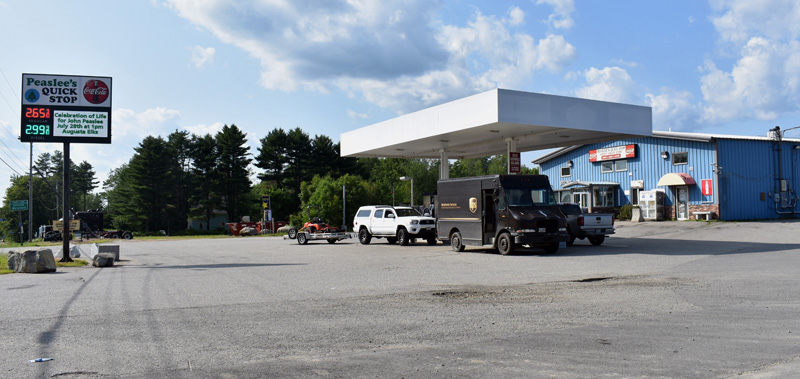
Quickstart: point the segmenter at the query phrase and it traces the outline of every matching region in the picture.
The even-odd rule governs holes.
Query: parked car
[[[582,208],[576,203],[559,203],[559,208],[567,218],[567,229],[570,239],[566,242],[567,246],[572,246],[576,238],[581,240],[585,238],[593,245],[600,245],[604,242],[605,237],[615,232],[614,225],[614,215],[610,213],[584,213]]]
[[[369,244],[372,238],[386,238],[387,242],[391,244],[398,243],[404,246],[414,241],[418,238],[426,240],[429,245],[437,244],[435,218],[424,216],[415,209],[408,207],[396,207],[385,205],[360,206],[353,221],[353,229],[357,234],[361,244]]]

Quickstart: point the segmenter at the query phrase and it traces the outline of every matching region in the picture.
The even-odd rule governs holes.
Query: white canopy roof
[[[489,91],[401,116],[345,133],[340,136],[341,156],[358,157],[441,158],[443,151],[449,159],[457,159],[506,154],[511,143],[515,151],[520,152],[652,135],[652,111],[650,107],[500,89]]]

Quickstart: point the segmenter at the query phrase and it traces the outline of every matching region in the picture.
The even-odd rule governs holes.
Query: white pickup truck
[[[410,207],[394,207],[386,205],[378,205],[376,206],[363,206],[359,208],[353,221],[353,229],[357,234],[361,244],[369,244],[372,238],[386,238],[390,244],[398,243],[404,247],[418,238],[424,239],[431,245],[437,244],[435,218],[423,216],[417,211]]]
[[[581,240],[585,238],[593,245],[601,245],[604,241],[606,236],[614,233],[614,215],[610,213],[583,213],[579,204],[573,203],[559,203],[559,208],[566,217],[568,226],[569,239],[566,243],[567,246],[572,246],[576,238]]]

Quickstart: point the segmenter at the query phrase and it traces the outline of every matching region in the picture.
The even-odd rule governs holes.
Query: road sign
[[[70,220],[69,222],[70,230],[72,231],[76,231],[81,229],[80,224],[80,220]],[[63,221],[57,220],[53,220],[53,229],[59,231],[63,231],[64,228]]]
[[[24,211],[28,210],[28,200],[13,200],[9,202],[11,211]]]

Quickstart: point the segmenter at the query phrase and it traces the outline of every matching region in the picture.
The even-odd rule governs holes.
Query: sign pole
[[[64,157],[64,163],[63,182],[64,180],[63,205],[64,209],[63,214],[62,247],[62,257],[60,262],[71,262],[73,261],[70,256],[69,248],[70,242],[70,218],[71,220],[70,208],[70,146],[68,142],[63,143],[64,149],[63,155]]]
[[[28,241],[32,243],[32,233],[33,229],[32,218],[32,208],[33,198],[32,194],[33,190],[32,186],[33,186],[32,180],[33,176],[32,174],[33,166],[33,144],[31,141],[30,146],[30,154],[29,177],[29,196],[28,219]]]
[[[270,227],[273,234],[275,233],[275,227],[274,218],[272,217],[271,200],[271,195],[270,193],[268,203],[269,211],[268,209],[269,217]]]
[[[20,236],[20,240],[21,246],[24,246],[24,232],[22,220],[21,211],[18,211],[19,232]]]

